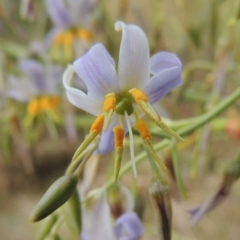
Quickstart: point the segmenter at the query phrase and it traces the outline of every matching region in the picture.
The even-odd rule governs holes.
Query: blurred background
[[[62,83],[62,74],[67,65],[86,52],[94,43],[101,42],[117,62],[121,37],[121,33],[114,31],[114,23],[119,20],[140,26],[146,33],[150,46],[151,55],[162,50],[176,53],[183,63],[183,85],[170,93],[162,99],[159,106],[162,115],[176,123],[208,112],[240,86],[240,20],[240,0],[148,0],[105,0],[77,1],[66,9],[73,17],[72,24],[67,24],[54,15],[50,1],[34,0],[0,0],[0,238],[9,240],[16,239],[34,239],[40,223],[31,223],[28,219],[29,213],[52,182],[63,175],[75,151],[88,131],[94,118],[71,105],[66,98]],[[225,167],[238,154],[240,143],[240,103],[238,99],[218,116],[185,137],[186,143],[177,145],[179,167],[183,183],[187,193],[185,198],[181,197],[172,170],[172,154],[166,149],[161,153],[170,169],[169,182],[171,188],[173,211],[172,238],[177,240],[224,239],[238,240],[240,235],[239,222],[240,182],[235,180],[230,190],[222,194],[223,201],[204,217],[195,226],[190,225],[190,210],[198,206],[220,189],[224,178]],[[138,177],[135,181],[131,170],[121,179],[128,187],[136,190],[143,201],[142,205],[145,230],[142,240],[158,239],[154,215],[154,209],[150,202],[149,189],[151,182],[151,168],[146,160],[138,165]],[[111,154],[101,157],[91,189],[102,186],[111,176],[112,169]],[[69,239],[68,229],[62,228],[62,239]],[[65,34],[59,34],[58,29],[66,29]],[[127,152],[123,162],[129,161]],[[159,142],[163,138],[156,137],[155,142]],[[141,152],[140,145],[135,151]],[[81,86],[80,82],[76,81],[76,85]]]

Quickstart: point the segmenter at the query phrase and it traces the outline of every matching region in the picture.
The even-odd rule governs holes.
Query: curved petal
[[[140,220],[135,212],[129,212],[121,215],[117,220],[114,227],[114,231],[116,235],[119,240],[138,240],[143,233],[144,229],[142,224]]]
[[[100,196],[93,211],[91,228],[92,228],[89,233],[90,238],[88,239],[91,240],[97,240],[95,239],[102,240],[115,240],[114,233],[111,225],[111,221],[110,208],[107,201],[107,194],[105,190],[104,190],[102,194]]]
[[[36,61],[34,60],[28,59],[24,59],[26,60],[20,60],[18,66],[19,64],[19,68],[29,77],[33,84],[34,89],[35,87],[36,92],[41,93],[46,91],[47,89],[47,85],[46,78],[44,70],[44,67]]]
[[[172,68],[166,69],[153,76],[145,85],[142,89],[147,96],[150,103],[153,104],[156,102],[174,88],[182,84],[181,72],[181,68],[177,67]]]
[[[122,22],[118,21],[115,25],[115,30],[120,31],[122,30],[122,38],[119,55],[118,71],[119,79],[119,84],[122,91],[126,91],[132,88],[141,88],[145,82],[149,79],[150,72],[149,61],[149,47],[147,39],[145,34],[142,29],[137,26],[133,25],[126,25]]]
[[[156,74],[159,73],[159,72],[169,68],[176,67],[182,68],[182,64],[180,60],[175,54],[162,51],[164,52],[160,52],[153,55],[150,60],[150,69],[152,74]]]
[[[66,90],[66,92],[68,99],[72,104],[81,109],[93,115],[98,116],[101,112],[102,106],[102,102],[98,101],[95,100],[86,95],[85,93],[78,89],[71,87],[70,86],[71,81],[74,73],[74,68],[71,64],[65,71],[63,75],[63,84]]]
[[[66,9],[66,7],[64,4],[63,0],[45,0],[45,5],[46,3],[47,10],[51,18],[55,25],[60,26],[58,27],[64,28],[68,27],[73,24],[72,23],[71,17]]]
[[[109,126],[107,131],[102,133],[101,136],[101,137],[97,152],[99,153],[97,154],[103,154],[108,153],[114,150],[114,136],[113,131],[112,131],[115,126],[118,125],[119,121],[118,122],[118,117],[114,112],[112,119],[112,120]]]
[[[102,44],[96,44],[82,57],[76,60],[73,64],[75,70],[79,77],[84,81],[87,86],[88,90],[88,96],[97,99],[103,100],[106,94],[114,92],[119,92],[119,90],[116,73],[114,61],[105,48]]]

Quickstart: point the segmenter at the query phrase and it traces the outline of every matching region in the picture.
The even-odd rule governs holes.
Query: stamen
[[[129,91],[132,95],[136,102],[137,103],[141,106],[142,110],[152,119],[157,120],[159,120],[159,116],[158,115],[149,103],[147,97],[141,90],[134,88]]]
[[[76,33],[76,36],[81,39],[88,41],[91,41],[93,37],[91,33],[88,31],[84,29],[78,29]]]
[[[179,135],[170,128],[163,122],[161,120],[159,121],[154,121],[155,124],[166,132],[170,135],[177,139],[178,140],[182,142],[185,142],[185,140]]]
[[[146,145],[147,146],[150,153],[154,159],[162,169],[166,171],[167,170],[168,170],[164,163],[163,162],[158,156],[156,153],[153,145],[151,139],[147,138],[145,139],[144,140],[144,141]]]
[[[67,47],[71,46],[72,43],[74,38],[73,37],[72,33],[70,32],[66,32],[63,36],[63,45]]]
[[[32,116],[36,116],[41,110],[40,102],[39,99],[36,98],[34,99],[30,102],[28,103],[27,110],[28,115]]]
[[[103,131],[106,131],[111,121],[112,117],[115,107],[116,100],[115,95],[116,94],[113,93],[106,95],[106,98],[103,104],[104,118],[104,122]]]
[[[76,151],[72,159],[72,161],[76,160],[81,153],[86,149],[91,142],[95,139],[97,135],[101,133],[103,126],[104,120],[104,116],[103,114],[99,116],[98,116],[92,125],[91,129],[90,130],[90,134],[88,136],[82,143]]]
[[[141,100],[146,101],[144,102],[148,102],[148,98],[141,90],[134,88],[128,91],[132,94],[132,95],[137,103]]]
[[[106,95],[106,97],[104,98],[106,98],[103,104],[103,111],[108,112],[111,110],[114,110],[115,109],[115,105],[116,101],[115,94],[114,93]]]
[[[146,124],[142,119],[138,119],[136,122],[136,126],[144,141],[146,138],[151,139],[152,139],[151,133],[150,133],[149,129],[148,129]]]
[[[60,33],[59,34],[58,33],[54,39],[54,45],[57,45],[58,46],[62,44],[63,39],[63,35],[64,34]]]
[[[94,131],[90,133],[87,137],[82,143],[76,151],[72,159],[72,161],[75,161],[81,154],[89,145],[97,136],[99,134],[95,131]]]
[[[124,129],[120,126],[115,126],[113,130],[114,134],[115,148],[122,147],[123,147],[124,133]]]
[[[135,179],[137,177],[137,173],[135,161],[134,152],[134,147],[133,136],[130,120],[127,112],[125,111],[124,113],[126,120],[127,125],[129,133],[130,145],[130,153],[131,159],[134,175]]]
[[[114,134],[115,146],[115,155],[114,172],[114,180],[116,184],[118,177],[121,165],[123,149],[124,131],[124,129],[120,126],[116,126],[113,130]]]
[[[92,125],[90,131],[90,133],[95,132],[97,132],[97,134],[101,133],[103,127],[104,119],[104,114],[102,114],[98,116]]]
[[[171,129],[164,123],[162,122],[160,117],[153,108],[148,101],[148,98],[141,90],[134,88],[129,91],[131,93],[135,100],[140,106],[144,112],[148,115],[157,126],[161,128],[169,134],[174,137],[178,140],[184,142],[185,142],[185,140]]]

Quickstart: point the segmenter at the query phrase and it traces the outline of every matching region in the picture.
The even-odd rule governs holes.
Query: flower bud
[[[79,195],[76,189],[75,191],[68,201],[62,206],[63,215],[67,225],[72,233],[78,236],[80,235],[81,229],[81,205]]]
[[[41,220],[48,216],[62,205],[71,197],[75,190],[78,182],[78,177],[75,175],[68,175],[60,178],[51,185],[50,187],[37,204],[30,215],[29,219],[33,222],[36,222]]]
[[[170,194],[170,190],[168,185],[163,181],[159,179],[158,179],[153,182],[153,183],[149,190],[150,193],[152,198],[152,201],[156,208],[157,212],[158,228],[160,239],[165,240],[170,240],[171,238],[171,228],[172,212]]]

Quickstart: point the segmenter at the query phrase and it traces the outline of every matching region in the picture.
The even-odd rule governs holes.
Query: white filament
[[[125,115],[127,126],[129,134],[130,146],[130,156],[132,164],[134,175],[135,178],[137,178],[137,173],[135,160],[134,151],[134,145],[133,136],[130,120],[128,115],[126,111],[124,113]]]

